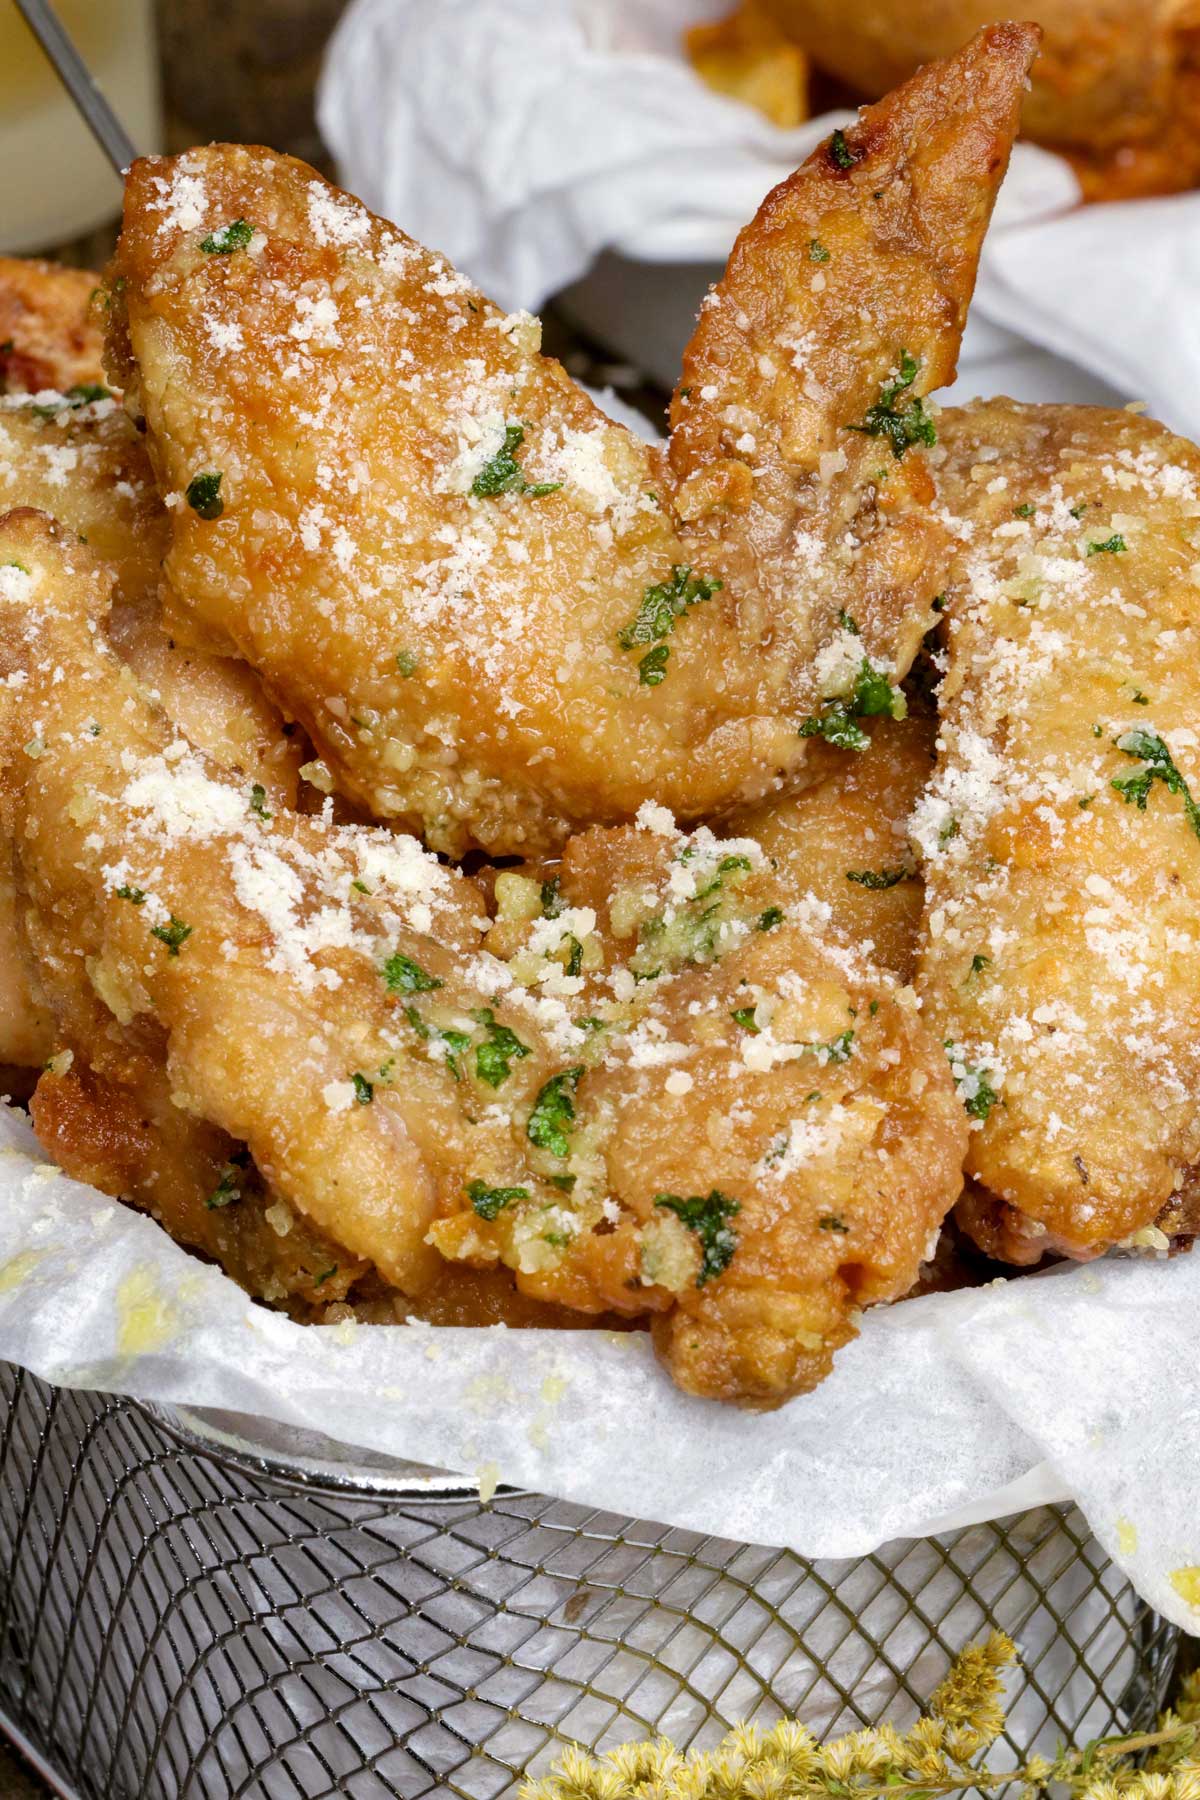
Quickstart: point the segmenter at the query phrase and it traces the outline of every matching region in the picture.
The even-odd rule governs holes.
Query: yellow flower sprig
[[[784,1720],[767,1731],[750,1724],[735,1727],[714,1751],[681,1754],[665,1739],[621,1746],[596,1758],[577,1746],[566,1750],[547,1776],[523,1783],[519,1800],[935,1800],[973,1789],[992,1791],[1019,1785],[1022,1800],[1044,1800],[1051,1788],[1073,1800],[1200,1800],[1200,1674],[1188,1679],[1176,1709],[1162,1715],[1154,1732],[1094,1740],[1080,1748],[1062,1748],[1053,1760],[1034,1756],[1018,1768],[996,1772],[978,1761],[997,1739],[1006,1721],[1002,1672],[1018,1660],[1011,1640],[995,1631],[986,1642],[964,1650],[931,1698],[926,1712],[905,1735],[887,1723],[820,1744],[802,1724]]]

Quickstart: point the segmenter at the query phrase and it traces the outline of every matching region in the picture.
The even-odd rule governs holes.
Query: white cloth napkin
[[[320,121],[347,186],[414,236],[443,250],[502,305],[534,308],[579,279],[604,250],[639,263],[676,264],[698,300],[763,195],[848,114],[830,114],[785,133],[748,107],[708,90],[688,65],[680,47],[684,27],[728,10],[728,0],[419,0],[354,0],[332,42],[320,94]],[[1024,143],[1017,148],[990,233],[954,399],[1006,390],[1021,399],[1149,402],[1150,411],[1187,436],[1200,437],[1200,322],[1191,300],[1200,266],[1200,196],[1082,208],[1074,175],[1062,160]],[[641,308],[636,327],[654,336]],[[629,346],[614,318],[614,342]],[[665,373],[661,354],[646,360]]]

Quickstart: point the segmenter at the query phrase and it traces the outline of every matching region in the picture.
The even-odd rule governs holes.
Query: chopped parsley
[[[442,1028],[435,1028],[437,1038],[446,1045],[445,1061],[455,1082],[461,1079],[458,1057],[470,1049],[472,1040],[470,1034],[453,1028]]]
[[[224,504],[220,496],[220,489],[223,477],[221,472],[206,472],[197,475],[191,480],[185,492],[186,503],[204,520],[212,521],[220,517],[224,509]]]
[[[568,1132],[575,1119],[574,1093],[584,1072],[584,1066],[580,1065],[564,1071],[549,1080],[539,1092],[527,1123],[527,1135],[532,1144],[564,1159],[570,1152]]]
[[[530,1049],[507,1027],[496,1022],[492,1009],[484,1008],[472,1013],[472,1017],[485,1028],[487,1035],[485,1042],[478,1046],[475,1053],[475,1073],[480,1080],[493,1088],[499,1088],[509,1077],[513,1060],[521,1060],[530,1054]]]
[[[1169,793],[1182,795],[1185,816],[1195,835],[1200,839],[1200,810],[1185,779],[1175,763],[1169,748],[1157,733],[1138,728],[1125,733],[1115,740],[1116,748],[1126,755],[1140,760],[1143,765],[1140,769],[1112,778],[1111,785],[1127,803],[1136,804],[1138,810],[1145,811],[1149,794],[1155,781],[1161,781]]]
[[[266,807],[266,789],[262,784],[257,782],[252,785],[249,806],[251,813],[264,822],[270,821],[273,815]]]
[[[1096,554],[1109,553],[1122,553],[1127,551],[1127,545],[1121,533],[1113,533],[1108,539],[1101,541],[1092,541],[1088,543],[1086,553],[1088,557]]]
[[[921,397],[911,397],[902,404],[898,404],[902,395],[912,387],[920,368],[920,362],[906,350],[902,350],[898,376],[884,387],[877,402],[868,411],[862,424],[851,426],[852,430],[866,435],[886,438],[896,459],[901,459],[907,449],[917,442],[931,447],[937,440],[934,422],[926,412]]]
[[[489,461],[484,464],[471,483],[470,494],[477,498],[491,498],[510,493],[538,498],[558,490],[562,486],[561,482],[529,484],[515,454],[524,441],[525,429],[521,424],[505,425],[503,445]]]
[[[931,610],[935,613],[940,613],[944,611],[947,601],[947,595],[943,592],[935,596],[931,602]]]
[[[32,410],[37,417],[43,420],[50,420],[64,410],[76,410],[86,405],[112,397],[112,390],[103,384],[93,383],[81,383],[69,387],[54,403],[34,404]]]
[[[1077,520],[1081,518],[1088,509],[1088,502],[1081,502],[1069,508],[1070,516]]]
[[[382,972],[388,992],[393,994],[430,992],[443,986],[443,982],[430,974],[414,961],[401,953],[395,953],[383,964]]]
[[[987,1071],[982,1067],[974,1067],[967,1062],[960,1049],[950,1038],[944,1041],[944,1048],[951,1065],[960,1098],[969,1117],[984,1122],[999,1100],[999,1094],[988,1079]],[[964,1072],[959,1076],[956,1067],[961,1067]]]
[[[248,245],[254,233],[254,227],[245,218],[239,218],[204,237],[201,241],[200,248],[203,253],[211,255],[227,255]]]
[[[964,980],[965,985],[982,973],[984,969],[991,966],[992,958],[985,953],[975,953],[972,958],[968,973]]]
[[[216,1187],[206,1198],[205,1205],[208,1210],[219,1210],[242,1199],[242,1172],[235,1163],[229,1162],[224,1165]]]
[[[351,1077],[354,1090],[354,1096],[357,1103],[365,1106],[373,1101],[374,1085],[366,1076],[359,1072],[355,1072]]]
[[[670,654],[669,646],[662,644],[650,649],[639,661],[639,684],[648,687],[658,686],[665,678]]]
[[[854,1028],[848,1028],[834,1039],[824,1042],[812,1042],[801,1046],[803,1051],[820,1056],[823,1052],[826,1064],[841,1064],[847,1062],[852,1057],[855,1034]]]
[[[645,588],[635,619],[616,634],[621,648],[627,650],[642,645],[654,645],[674,632],[676,621],[695,605],[710,599],[723,585],[721,580],[693,574],[690,565],[673,565],[670,579]],[[666,652],[660,658],[644,657],[639,664],[639,680],[642,685],[656,686],[666,674]]]
[[[815,238],[810,241],[809,252],[809,260],[816,264],[824,264],[829,262],[830,256],[828,249]]]
[[[583,946],[577,937],[573,934],[568,934],[565,940],[568,950],[568,955],[565,970],[567,977],[571,978],[579,976],[582,968],[583,952]]]
[[[314,1277],[313,1286],[319,1286],[331,1278],[336,1277],[339,1272],[339,1265],[335,1264],[330,1266]]]
[[[656,1207],[671,1211],[688,1229],[696,1234],[700,1243],[701,1261],[695,1285],[702,1289],[709,1280],[720,1276],[729,1265],[737,1249],[738,1237],[728,1222],[742,1210],[740,1203],[715,1188],[706,1196],[681,1197],[667,1193],[658,1193],[653,1201]]]
[[[856,723],[857,718],[880,716],[902,719],[907,715],[907,702],[901,690],[894,687],[886,673],[875,668],[868,658],[864,656],[850,693],[844,698],[825,700],[820,713],[809,717],[798,728],[801,737],[820,736],[836,747],[853,750],[863,750],[869,742],[868,736]]]
[[[763,911],[759,916],[756,922],[756,929],[762,932],[770,930],[782,923],[784,918],[783,910],[777,906],[772,906]]]
[[[140,907],[146,901],[147,895],[145,891],[133,885],[122,885],[116,889],[116,896]]]
[[[1144,694],[1140,689],[1135,689],[1132,698],[1132,703],[1139,705],[1150,705],[1149,697]]]
[[[447,1046],[445,1061],[454,1080],[458,1082],[462,1078],[457,1058],[471,1047],[471,1035],[455,1029],[445,1029],[427,1024],[415,1007],[410,1005],[403,1008],[405,1018],[416,1035],[424,1042],[436,1040]]]
[[[741,1028],[752,1034],[758,1034],[760,1029],[755,1020],[755,1006],[750,1006],[732,1010],[730,1016]]]
[[[399,674],[404,678],[411,678],[415,673],[418,667],[418,658],[411,650],[401,649],[396,654],[396,663]]]
[[[861,635],[860,629],[857,623],[850,614],[843,609],[839,609],[837,615],[839,626],[851,635],[856,637]]]
[[[848,143],[843,129],[837,128],[831,135],[828,146],[830,159],[837,169],[844,171],[854,167],[861,155],[853,150]]]
[[[818,1229],[840,1234],[848,1234],[850,1229],[839,1216],[831,1214],[827,1214],[818,1219]]]
[[[852,871],[846,871],[846,880],[871,890],[887,890],[909,878],[910,872],[905,866],[892,869]]]
[[[152,927],[150,935],[164,944],[167,948],[169,956],[177,957],[181,947],[192,934],[193,928],[177,918],[172,914],[167,925]]]
[[[560,877],[556,875],[541,884],[540,893],[541,914],[545,918],[552,919],[560,916],[566,908],[566,903],[560,893]]]
[[[1022,519],[1028,519],[1032,517],[1036,510],[1036,505],[1031,502],[1026,502],[1013,506],[1013,512],[1016,517]]]
[[[465,1184],[465,1190],[477,1215],[487,1221],[493,1221],[503,1209],[511,1203],[529,1198],[529,1190],[520,1186],[505,1187],[499,1186],[493,1187],[478,1179],[474,1179]]]

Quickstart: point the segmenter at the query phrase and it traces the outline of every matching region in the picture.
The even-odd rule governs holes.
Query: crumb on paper
[[[485,1504],[491,1501],[497,1490],[499,1483],[499,1467],[494,1461],[489,1461],[481,1466],[477,1473],[477,1478],[480,1500]]]
[[[1171,1571],[1169,1577],[1171,1585],[1190,1607],[1200,1611],[1200,1565],[1186,1565]]]
[[[496,1405],[514,1397],[509,1379],[501,1374],[485,1374],[474,1378],[465,1391],[465,1398],[475,1409],[491,1411]]]
[[[169,1341],[174,1332],[176,1321],[171,1308],[156,1287],[153,1271],[143,1267],[134,1270],[121,1284],[117,1292],[117,1353],[122,1356],[134,1356],[152,1353]]]
[[[6,1293],[21,1285],[45,1255],[44,1251],[27,1250],[14,1256],[0,1268],[0,1294]]]
[[[569,1382],[563,1375],[555,1373],[547,1376],[542,1384],[540,1398],[547,1406],[556,1406],[568,1390]]]
[[[1116,1522],[1118,1550],[1121,1555],[1128,1556],[1135,1554],[1138,1544],[1138,1533],[1134,1524],[1125,1517],[1119,1517]]]

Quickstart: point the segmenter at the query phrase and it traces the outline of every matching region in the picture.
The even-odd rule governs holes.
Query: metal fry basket
[[[712,1746],[734,1721],[797,1715],[822,1735],[889,1718],[907,1724],[960,1649],[994,1624],[1013,1634],[1023,1653],[1002,1754],[1016,1758],[1061,1738],[1146,1727],[1164,1700],[1178,1646],[1175,1630],[1149,1611],[1102,1554],[1076,1510],[1052,1507],[846,1561],[807,1561],[791,1552],[718,1539],[505,1489],[486,1502],[456,1478],[332,1460],[333,1446],[284,1458],[241,1445],[209,1424],[119,1398],[59,1389],[0,1364],[0,1724],[63,1794],[98,1800],[385,1800],[447,1794],[489,1800],[545,1768],[570,1740],[595,1748],[664,1732],[679,1745]]]

